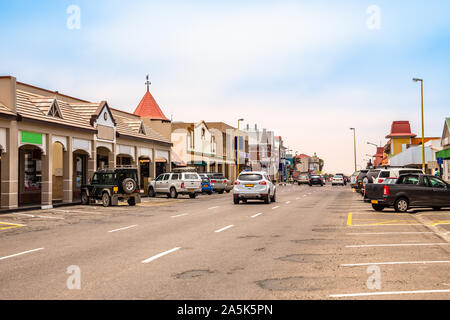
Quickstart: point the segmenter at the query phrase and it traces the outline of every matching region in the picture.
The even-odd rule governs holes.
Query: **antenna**
[[[151,82],[149,80],[149,76],[147,73],[146,78],[146,83],[145,83],[147,86],[147,91],[149,91],[149,85],[151,85]]]

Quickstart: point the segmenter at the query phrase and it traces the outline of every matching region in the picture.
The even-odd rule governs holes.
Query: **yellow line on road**
[[[0,225],[6,225],[9,227],[0,227],[0,230],[4,230],[14,228],[23,227],[26,225],[18,224],[10,223],[0,222]]]
[[[347,225],[350,226],[352,225],[352,213],[350,213],[348,214]]]

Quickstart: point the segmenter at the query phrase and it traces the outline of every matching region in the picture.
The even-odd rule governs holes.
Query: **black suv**
[[[81,187],[81,200],[82,204],[88,204],[92,201],[98,200],[102,200],[102,204],[106,207],[110,205],[118,205],[119,200],[123,201],[127,200],[128,204],[132,206],[141,202],[138,186],[138,173],[136,168],[118,168],[116,169],[104,169],[96,171],[88,184]]]

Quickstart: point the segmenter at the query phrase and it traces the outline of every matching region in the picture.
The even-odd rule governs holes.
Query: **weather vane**
[[[149,80],[149,75],[146,76],[146,80],[147,80],[145,84],[147,85],[147,91],[149,91],[149,85],[151,85],[151,82]]]

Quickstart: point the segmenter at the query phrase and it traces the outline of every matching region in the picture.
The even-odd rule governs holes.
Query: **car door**
[[[162,175],[159,175],[155,181],[155,190],[157,193],[161,192],[161,187],[162,179],[164,178],[164,174],[160,174]]]
[[[161,192],[166,193],[170,192],[169,191],[169,183],[171,174],[165,174],[160,184]]]
[[[433,199],[431,206],[450,206],[450,190],[449,185],[439,178],[437,177],[428,177],[429,183],[433,191]]]
[[[90,190],[90,196],[94,197],[94,198],[98,197],[99,190],[101,177],[101,173],[94,173],[90,183],[91,186],[89,192]]]
[[[432,190],[429,186],[423,184],[421,180],[420,176],[411,174],[409,175],[403,176],[403,184],[407,196],[409,200],[410,205],[420,206],[425,205],[427,201],[426,198]]]

